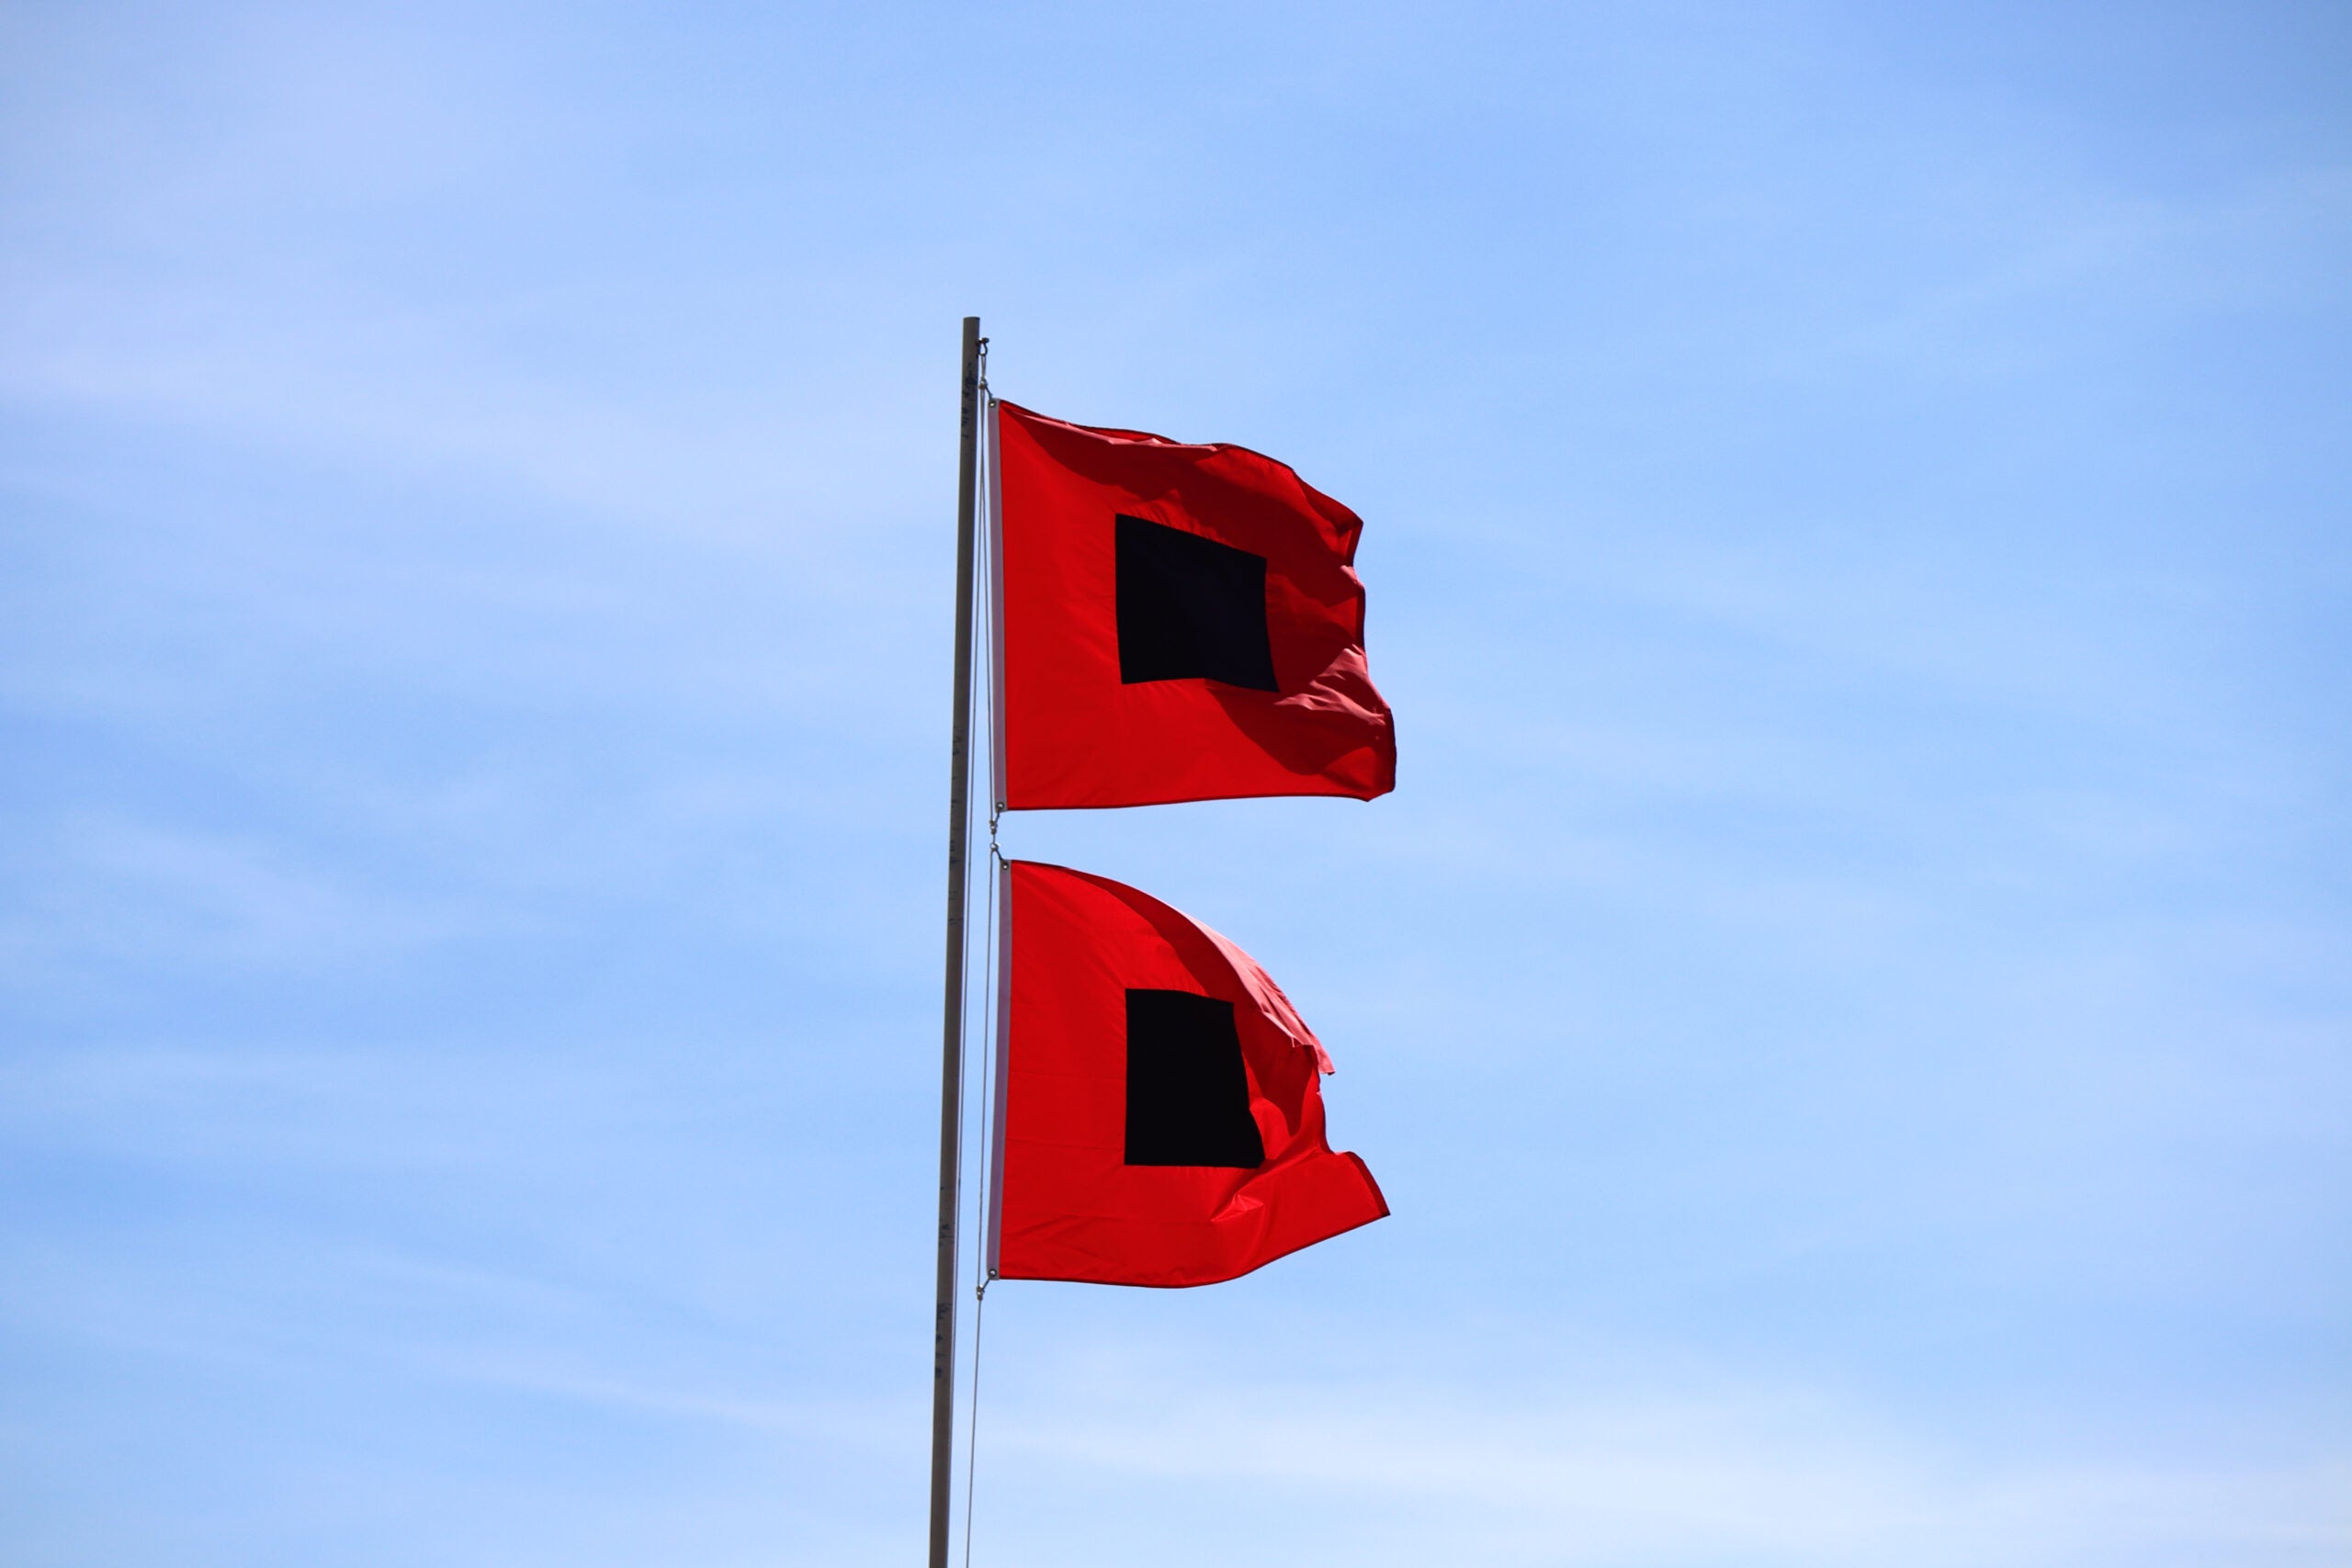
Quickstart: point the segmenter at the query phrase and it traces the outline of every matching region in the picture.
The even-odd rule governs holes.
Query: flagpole
[[[959,455],[954,677],[955,701],[952,727],[942,1089],[928,1568],[947,1568],[953,1445],[955,1343],[966,955],[967,852],[973,669],[973,615],[977,456],[979,423],[979,318],[966,317],[962,328],[961,443]]]

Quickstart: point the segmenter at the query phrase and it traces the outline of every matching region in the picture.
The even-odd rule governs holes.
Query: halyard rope
[[[979,1245],[975,1248],[976,1300],[973,1337],[973,1363],[967,1433],[967,1509],[964,1568],[970,1568],[977,1477],[977,1436],[986,1288],[989,1280],[986,1273],[989,1181],[994,1175],[989,1166],[992,1096],[988,1093],[989,1073],[983,1067],[979,1144],[982,1151],[982,1179],[979,1185]],[[995,975],[994,954],[999,912],[997,865],[1003,860],[992,838],[989,861],[989,888],[983,974],[992,981]],[[983,1063],[994,1063],[992,1034],[995,1008],[986,1009],[981,1036]]]
[[[987,1236],[989,1181],[992,1179],[990,1134],[994,1099],[989,1092],[995,1057],[996,1007],[990,1005],[996,976],[995,950],[999,922],[998,868],[1004,859],[998,846],[998,826],[1002,806],[996,798],[993,765],[989,769],[988,890],[983,956],[980,1122],[979,1244],[975,1250],[976,1302],[973,1334],[973,1362],[967,1442],[967,1496],[963,1568],[970,1568],[977,1486],[977,1437],[987,1277]],[[995,705],[993,602],[987,600],[982,646],[989,649],[990,668],[981,688],[991,758],[999,718]],[[979,386],[984,418],[991,404],[986,378],[987,338],[979,342]],[[983,530],[983,551],[993,547]],[[992,561],[982,569],[992,571]]]

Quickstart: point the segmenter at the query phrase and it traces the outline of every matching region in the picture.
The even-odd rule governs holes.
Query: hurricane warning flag
[[[1381,1190],[1360,1157],[1329,1147],[1318,1078],[1331,1065],[1320,1043],[1265,971],[1223,937],[1140,891],[1103,877],[1032,862],[1003,867],[997,1096],[988,1235],[989,1266],[997,1276],[1166,1287],[1215,1283],[1388,1214]]]
[[[1185,445],[1132,431],[1074,425],[998,401],[991,427],[1001,717],[996,771],[1000,802],[1012,808],[1117,807],[1256,795],[1338,795],[1369,799],[1395,787],[1393,716],[1369,679],[1363,645],[1364,590],[1352,567],[1362,520],[1277,461],[1233,445]]]

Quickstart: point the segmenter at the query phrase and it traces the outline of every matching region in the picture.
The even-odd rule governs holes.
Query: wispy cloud
[[[1283,1497],[1315,1499],[1299,1512],[1342,1535],[1353,1561],[1615,1563],[2091,1564],[2227,1560],[2245,1564],[2319,1562],[2352,1548],[2352,1454],[2233,1466],[2048,1450],[1991,1434],[1975,1448],[1907,1430],[1901,1420],[1801,1391],[1738,1388],[1611,1396],[1568,1387],[1356,1386],[1141,1375],[1114,1358],[1093,1358],[987,1412],[982,1437],[983,1494],[1000,1561],[1079,1561],[1051,1550],[1057,1532],[1030,1524],[1046,1540],[1018,1540],[1040,1495],[1130,1483],[1269,1506]],[[1292,1550],[1315,1550],[1304,1523]]]
[[[125,961],[185,970],[222,965],[253,972],[284,972],[354,959],[384,963],[458,931],[480,929],[481,916],[444,901],[423,902],[368,888],[322,865],[299,859],[282,841],[239,832],[211,832],[85,813],[51,823],[46,843],[18,848],[11,869],[19,891],[0,911],[0,979],[20,987]]]

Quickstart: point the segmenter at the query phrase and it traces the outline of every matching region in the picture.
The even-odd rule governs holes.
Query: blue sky
[[[922,1531],[957,318],[983,315],[1000,391],[1050,413],[1271,451],[1364,514],[1372,671],[1399,714],[1400,788],[1384,800],[1234,803],[1007,821],[1007,848],[1130,880],[1222,929],[1266,963],[1332,1049],[1331,1126],[1382,1178],[1395,1216],[1227,1287],[1170,1293],[1009,1283],[989,1300],[975,1563],[2338,1564],[2352,1561],[2352,17],[2330,6],[1761,5],[1541,7],[9,7],[0,23],[0,1544],[29,1565],[903,1563]]]

